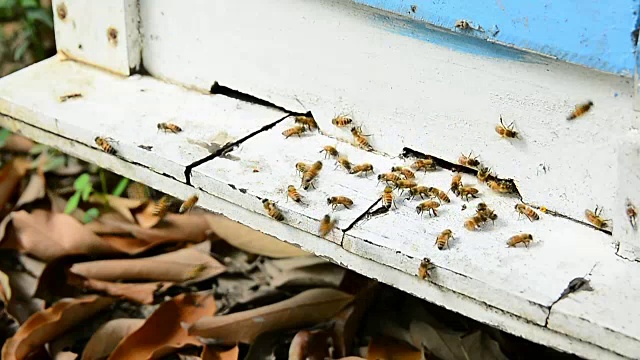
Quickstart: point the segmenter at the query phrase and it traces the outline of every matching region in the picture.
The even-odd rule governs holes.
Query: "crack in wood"
[[[590,276],[595,268],[599,262],[596,262],[591,268],[587,274],[582,277],[578,277],[571,280],[563,291],[557,299],[553,301],[550,305],[545,307],[548,309],[548,313],[545,319],[544,327],[548,327],[548,323],[551,313],[552,307],[560,301],[568,296],[572,293],[582,290],[587,291],[592,291],[593,289],[589,284],[589,280],[585,278]]]

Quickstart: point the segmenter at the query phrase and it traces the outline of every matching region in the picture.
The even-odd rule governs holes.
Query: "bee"
[[[328,214],[323,217],[323,218],[320,223],[320,225],[319,232],[322,237],[324,237],[335,228],[336,220],[332,220],[329,214]]]
[[[439,250],[443,250],[445,246],[449,249],[448,243],[449,239],[453,238],[451,229],[445,229],[437,238],[435,244],[437,244],[437,246]]]
[[[372,151],[374,150],[365,136],[369,136],[367,135],[363,135],[360,129],[355,127],[351,127],[351,132],[357,145],[359,147],[368,151]]]
[[[151,215],[156,216],[162,218],[169,212],[169,209],[172,203],[172,200],[170,196],[166,195],[164,195],[155,205]]]
[[[316,161],[316,162],[312,164],[310,168],[305,172],[303,174],[302,178],[302,182],[301,184],[304,190],[308,190],[309,186],[315,187],[312,182],[318,175],[323,166],[322,162],[320,161]]]
[[[531,234],[523,233],[511,237],[507,243],[508,247],[516,247],[517,244],[522,243],[527,247],[532,240],[533,242],[533,238]]]
[[[471,151],[468,156],[463,154],[459,157],[458,162],[460,165],[472,167],[476,167],[480,165],[480,161],[477,160],[478,156],[474,157],[471,157]]]
[[[349,198],[344,196],[335,196],[333,197],[327,198],[327,201],[328,205],[331,205],[333,210],[335,210],[339,205],[343,205],[345,208],[350,209],[350,205],[351,207],[353,205],[353,201]]]
[[[478,180],[482,182],[486,182],[489,177],[491,173],[491,169],[486,167],[481,167],[478,169],[477,176]]]
[[[450,191],[452,191],[458,197],[460,193],[459,189],[463,186],[461,181],[462,177],[461,173],[456,173],[452,178],[450,186]]]
[[[314,118],[310,116],[296,116],[294,121],[298,124],[305,126],[310,130],[318,129],[318,126]]]
[[[324,146],[320,153],[325,152],[325,160],[328,156],[337,157],[338,157],[339,154],[336,148],[332,146],[328,145],[326,146]]]
[[[346,115],[340,115],[332,119],[332,124],[337,127],[341,128],[346,127],[351,125],[353,121],[352,118]]]
[[[414,162],[410,167],[417,171],[423,170],[425,171],[432,171],[436,169],[436,165],[433,159],[419,159]]]
[[[302,133],[306,132],[306,127],[303,125],[299,125],[292,128],[286,130],[282,132],[282,136],[283,135],[286,137],[284,138],[289,138],[290,136],[297,135],[299,138]]]
[[[352,167],[352,163],[350,162],[346,156],[340,156],[339,158],[338,156],[337,162],[338,166],[341,166],[346,170],[350,172]]]
[[[117,152],[108,141],[103,137],[96,137],[94,140],[97,145],[105,152],[109,154],[115,155]]]
[[[400,180],[395,183],[397,189],[402,189],[401,192],[401,194],[404,190],[404,189],[409,189],[413,188],[417,186],[417,184],[415,181],[411,180]]]
[[[588,221],[592,224],[598,228],[604,229],[608,227],[610,227],[609,226],[608,222],[612,221],[609,219],[605,220],[605,219],[601,217],[602,211],[601,207],[600,210],[597,205],[594,211],[589,210],[585,210],[585,215]]]
[[[474,198],[477,198],[476,194],[480,193],[479,192],[476,188],[469,186],[463,186],[459,188],[459,194],[460,198],[464,197],[466,201],[468,201],[470,196]]]
[[[157,129],[165,132],[178,133],[182,131],[182,129],[178,126],[172,123],[168,123],[164,122],[162,123],[158,123],[157,125]]]
[[[462,211],[466,210],[467,206],[466,204],[462,204],[461,208],[461,212]]]
[[[367,163],[363,163],[355,166],[348,172],[351,174],[355,174],[364,173],[366,177],[369,172],[373,173],[373,167],[371,164]]]
[[[302,203],[302,194],[301,196],[295,187],[296,186],[290,185],[287,188],[287,192],[288,198],[290,198],[294,201],[298,203]]]
[[[425,257],[421,262],[418,271],[418,275],[420,278],[424,280],[430,278],[430,274],[429,272],[434,266],[430,259]]]
[[[516,204],[514,208],[515,208],[516,212],[518,212],[520,218],[520,215],[524,215],[531,221],[539,220],[539,215],[531,208],[523,204]]]
[[[514,191],[512,184],[506,181],[502,181],[490,180],[486,183],[489,188],[490,188],[495,191],[501,193],[513,193]]]
[[[637,225],[636,221],[637,217],[637,210],[635,206],[633,205],[629,199],[627,199],[626,206],[626,214],[633,229],[635,230],[637,229]]]
[[[179,209],[179,213],[182,214],[192,209],[199,199],[197,195],[194,194],[183,202]]]
[[[590,110],[593,105],[594,105],[592,101],[586,101],[588,102],[576,105],[574,110],[568,115],[566,119],[568,120],[572,120],[577,118],[583,115]]]
[[[311,168],[312,164],[310,164],[302,162],[298,162],[295,166],[296,168],[296,172],[302,175],[303,174],[309,170]]]
[[[491,209],[483,202],[482,202],[477,205],[476,214],[481,216],[482,218],[482,222],[486,222],[487,220],[491,219],[493,224],[498,217],[496,213]]]
[[[518,132],[516,132],[513,128],[513,121],[510,125],[506,126],[503,122],[502,116],[500,114],[500,124],[495,126],[495,130],[501,137],[510,138],[518,138]]]
[[[389,183],[396,184],[396,182],[402,179],[398,174],[394,173],[384,173],[378,175],[378,184],[382,181],[386,182],[387,184]]]
[[[403,166],[394,166],[396,167],[392,167],[391,171],[394,172],[398,172],[406,179],[415,179],[415,175],[413,171],[410,170],[410,169]]]
[[[461,19],[462,20],[457,20],[454,27],[462,30],[466,30],[470,28],[470,25],[468,21]]]
[[[395,203],[393,194],[393,190],[390,186],[386,186],[381,197],[382,205],[388,209],[393,205],[395,206]]]
[[[428,212],[431,217],[432,212],[434,216],[437,216],[437,212],[436,209],[441,205],[437,202],[432,200],[428,200],[421,203],[417,206],[416,207],[416,212],[421,215],[424,211]]]
[[[486,218],[482,215],[481,214],[477,214],[472,217],[468,219],[464,222],[464,226],[467,230],[472,231],[476,230],[476,229],[480,228],[480,226],[486,222]]]
[[[436,197],[442,202],[446,203],[450,203],[450,199],[447,195],[446,193],[439,189],[434,187],[430,187],[427,192],[432,196]]]
[[[262,200],[263,206],[269,216],[278,221],[282,221],[285,219],[284,216],[273,201],[270,200],[266,198]]]
[[[423,195],[429,197],[430,195],[429,193],[430,187],[424,186],[416,186],[409,189],[409,191],[410,195],[409,195],[408,199],[413,199],[414,197],[419,195],[422,199],[424,199]]]
[[[64,102],[70,99],[79,98],[83,96],[81,93],[70,93],[72,94],[68,94],[60,96],[58,100],[60,101],[58,102]]]

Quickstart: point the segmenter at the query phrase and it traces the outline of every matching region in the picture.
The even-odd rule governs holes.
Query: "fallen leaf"
[[[20,245],[24,251],[40,259],[47,261],[64,255],[75,254],[90,254],[94,255],[114,253],[118,252],[99,237],[90,231],[74,218],[68,215],[60,213],[53,213],[36,208],[31,214],[23,210],[13,213],[13,225],[17,232]]]
[[[138,329],[144,324],[145,319],[138,319],[122,318],[112,320],[102,325],[91,337],[85,347],[81,358],[84,360],[99,360],[107,358],[124,338]]]
[[[333,287],[337,288],[340,284],[346,272],[346,269],[331,263],[323,264],[305,267],[283,272],[273,277],[270,282],[271,286],[276,287],[290,286],[313,287]]]
[[[32,174],[26,187],[22,192],[14,208],[17,209],[24,205],[45,197],[46,193],[45,189],[46,187],[46,183],[44,174],[36,172]]]
[[[467,360],[462,344],[461,340],[463,333],[443,328],[437,328],[427,322],[421,321],[412,321],[410,325],[409,330],[414,345],[423,347],[427,349],[436,356],[444,360]]]
[[[81,288],[101,292],[111,296],[116,297],[143,304],[152,304],[154,301],[154,295],[169,288],[174,283],[168,282],[129,283],[111,282],[93,279],[89,279],[77,274],[69,273],[67,277],[68,284]]]
[[[351,346],[355,337],[363,316],[373,301],[376,297],[376,292],[379,286],[377,282],[371,281],[368,285],[359,292],[354,299],[355,300],[332,318],[333,326],[333,330],[335,334],[335,341],[334,345],[336,350],[337,356],[345,356],[348,350]]]
[[[308,256],[310,254],[294,246],[281,241],[274,237],[270,236],[220,215],[207,214],[205,216],[211,230],[218,236],[226,241],[233,246],[250,253],[276,258],[292,257],[297,256]]]
[[[2,301],[5,305],[8,304],[11,298],[11,289],[9,276],[0,270],[0,301]]]
[[[116,300],[98,296],[87,296],[87,297],[72,299],[62,299],[49,308],[33,315],[23,324],[15,335],[6,341],[2,349],[2,359],[7,360],[14,360],[23,359],[33,352],[37,350],[42,346],[73,327],[103,310],[112,304]]]
[[[477,330],[472,333],[465,335],[461,340],[461,345],[466,356],[465,360],[508,360],[508,358],[503,354],[497,341],[493,340],[490,336],[483,332]]]
[[[58,352],[54,357],[53,355],[53,360],[74,360],[78,358],[78,355],[72,352],[68,351],[64,351],[62,352]]]
[[[189,328],[189,334],[207,338],[221,339],[225,344],[238,342],[251,343],[259,333],[301,326],[308,324],[313,324],[328,320],[352,300],[353,296],[334,289],[320,288],[305,291],[289,299],[270,305],[246,311],[220,316],[203,318],[193,324]]]
[[[33,294],[36,284],[36,279],[25,272],[17,271],[8,273],[12,292],[12,296],[7,308],[8,313],[20,323],[24,323],[30,316],[44,308],[44,302],[41,300],[33,298]]]
[[[92,258],[88,255],[81,254],[79,255],[66,255],[52,260],[47,263],[37,281],[33,295],[36,298],[42,299],[50,303],[61,297],[74,297],[80,295],[80,290],[68,284],[66,275],[70,267],[77,262],[90,260]]]
[[[131,210],[140,207],[143,203],[142,201],[138,200],[114,196],[109,194],[94,194],[90,196],[89,201],[91,203],[96,203],[106,205],[117,212],[130,222],[135,224],[135,219],[132,214]]]
[[[367,355],[367,359],[372,360],[384,359],[387,360],[422,360],[422,351],[417,350],[408,344],[391,338],[381,337],[374,337],[369,344]]]
[[[162,217],[153,214],[156,210],[157,206],[157,202],[149,201],[142,211],[135,214],[135,218],[138,224],[143,228],[151,228],[158,224],[162,219]]]
[[[291,342],[289,349],[288,360],[317,360],[326,359],[331,357],[329,346],[332,342],[332,338],[331,334],[324,330],[300,330],[294,337]]]
[[[226,350],[217,349],[216,347],[205,345],[202,352],[201,357],[202,360],[238,360],[239,353],[239,349],[237,345],[230,349]]]
[[[8,151],[17,152],[21,152],[28,153],[34,145],[33,141],[23,136],[15,134],[12,134],[8,136],[3,147],[2,148]]]
[[[30,161],[26,158],[18,157],[3,165],[0,169],[0,209],[5,207],[5,206],[13,194],[21,180],[26,174],[30,166]]]
[[[47,189],[46,191],[47,196],[51,204],[51,212],[56,213],[64,213],[68,201],[64,198],[53,192]],[[85,212],[80,208],[76,208],[70,215],[77,220],[81,222],[85,216]]]
[[[197,338],[188,334],[186,329],[181,326],[182,322],[191,323],[203,317],[213,315],[216,309],[215,300],[211,292],[200,292],[198,293],[187,293],[179,295],[170,300],[163,303],[145,322],[142,326],[123,339],[109,357],[110,360],[125,359],[145,359],[158,358],[165,356],[186,345],[201,345]]]

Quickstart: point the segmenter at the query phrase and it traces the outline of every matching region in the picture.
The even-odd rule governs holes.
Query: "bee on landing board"
[[[495,130],[501,137],[508,138],[518,138],[518,132],[514,130],[513,129],[513,121],[510,125],[506,126],[505,125],[503,121],[501,114],[500,116],[500,124],[495,126]]]
[[[492,220],[492,224],[498,217],[496,213],[491,209],[483,202],[482,202],[477,205],[476,213],[480,215],[484,218],[484,221],[491,220]]]
[[[429,195],[437,198],[442,202],[446,203],[450,203],[450,199],[445,192],[439,189],[434,187],[430,187],[428,190]]]
[[[467,201],[469,201],[469,197],[476,198],[477,198],[477,194],[479,193],[478,189],[475,188],[471,186],[463,186],[458,189],[460,198],[464,198]]]
[[[183,202],[180,207],[179,210],[179,214],[183,214],[188,211],[190,212],[190,211],[195,205],[199,199],[197,195],[194,194]]]
[[[163,132],[178,133],[182,131],[182,129],[178,126],[172,123],[162,122],[164,123],[158,123],[157,125],[157,129],[163,131]]]
[[[352,164],[348,159],[346,156],[341,156],[335,161],[337,162],[337,166],[340,166],[349,172],[351,171],[353,165]]]
[[[512,184],[506,181],[502,181],[490,180],[486,182],[487,186],[493,190],[499,193],[513,193],[515,192],[513,187]]]
[[[463,186],[461,181],[462,177],[461,173],[456,173],[452,178],[450,186],[450,190],[455,194],[453,195],[459,196],[460,192],[459,189]]]
[[[412,200],[414,197],[419,195],[423,200],[425,197],[430,197],[430,189],[432,188],[425,186],[416,186],[409,189],[409,197],[406,199]]]
[[[169,207],[170,207],[172,203],[172,199],[169,195],[165,195],[156,203],[152,212],[152,215],[157,217],[162,218],[169,212]]]
[[[390,183],[395,185],[398,181],[403,179],[398,174],[394,173],[383,173],[378,175],[378,184],[382,181],[388,184]]]
[[[437,244],[437,246],[439,250],[443,250],[445,247],[449,248],[449,247],[448,243],[451,238],[453,238],[451,229],[445,229],[437,238],[435,244]]]
[[[323,218],[320,223],[319,234],[320,232],[321,237],[324,237],[335,228],[336,220],[331,218],[329,214],[328,214],[323,217]]]
[[[351,174],[357,174],[364,173],[366,177],[370,171],[372,174],[374,170],[372,165],[368,163],[362,163],[364,164],[359,164],[352,167],[352,169],[348,172]]]
[[[637,230],[637,221],[636,223],[637,215],[637,210],[635,206],[633,205],[629,199],[627,199],[626,206],[626,214],[629,220],[630,224],[634,230]]]
[[[369,135],[363,135],[361,129],[352,126],[351,131],[357,146],[367,151],[372,151],[374,150],[367,139],[366,140],[366,136],[371,136]]]
[[[465,221],[464,226],[468,231],[474,231],[481,228],[488,220],[492,220],[492,224],[498,217],[497,214],[484,203],[479,203],[476,210],[476,214],[470,218]]]
[[[511,237],[507,243],[508,247],[516,247],[517,244],[522,243],[528,248],[529,243],[534,240],[531,234],[523,233]]]
[[[336,196],[328,198],[327,197],[327,201],[328,205],[331,205],[333,210],[334,210],[340,205],[342,205],[348,209],[353,205],[353,201],[347,197],[343,196]]]
[[[430,216],[438,216],[436,210],[440,205],[437,201],[429,200],[428,200],[421,203],[417,206],[416,207],[416,211],[419,215],[426,211]]]
[[[461,154],[461,155],[458,160],[458,164],[465,166],[472,167],[476,167],[480,165],[480,161],[477,160],[479,156],[473,157],[471,157],[472,153],[471,151],[468,155]]]
[[[425,257],[421,262],[418,271],[418,275],[421,279],[425,280],[430,278],[430,271],[434,266],[430,259]]]
[[[392,205],[397,208],[395,204],[393,193],[393,189],[389,186],[386,186],[381,197],[382,205],[388,209],[390,209]]]
[[[298,137],[305,132],[306,132],[306,127],[303,125],[300,125],[293,127],[286,130],[282,132],[282,135],[286,138],[288,138],[294,135],[297,135]]]
[[[585,215],[588,221],[592,224],[598,228],[603,229],[605,229],[609,227],[609,222],[612,220],[608,219],[605,219],[601,216],[602,212],[602,208],[599,208],[597,205],[594,211],[588,210],[590,209],[585,210]]]
[[[525,216],[531,221],[539,220],[539,215],[531,208],[523,204],[516,204],[515,207],[516,212],[518,212],[518,216],[519,218],[521,214]]]
[[[310,164],[302,162],[298,162],[297,164],[296,162],[296,172],[300,174],[301,175],[308,171],[312,166],[312,164]]]
[[[593,107],[593,102],[591,101],[587,101],[587,102],[580,104],[576,105],[574,110],[568,115],[566,119],[568,120],[572,120],[582,116],[591,109],[592,105]]]
[[[351,125],[353,121],[352,118],[346,115],[340,115],[332,119],[332,124],[337,127],[342,128],[347,127]]]
[[[97,145],[105,152],[109,154],[115,155],[117,152],[112,146],[106,138],[102,137],[96,137],[94,140]]]
[[[422,170],[426,172],[436,170],[436,165],[432,158],[431,160],[430,158],[428,159],[419,159],[414,162],[411,166],[414,170],[418,171]]]
[[[485,182],[486,182],[489,177],[491,173],[491,169],[486,167],[481,166],[478,170],[477,175],[478,180],[484,183]]]
[[[295,187],[296,186],[290,185],[287,188],[287,192],[288,198],[290,198],[294,201],[298,203],[302,203],[302,194],[301,196]]]
[[[294,122],[303,126],[307,126],[309,131],[318,129],[318,126],[314,118],[310,116],[296,116]]]
[[[415,187],[418,186],[416,182],[412,180],[398,180],[395,185],[396,189],[401,189],[400,195],[401,194],[404,192],[404,189],[410,189]]]
[[[337,150],[334,146],[326,145],[328,146],[324,146],[320,153],[325,152],[325,159],[329,156],[336,158],[339,154]]]
[[[313,184],[313,180],[317,177],[323,166],[322,162],[320,161],[316,161],[316,162],[312,164],[310,168],[303,174],[302,179],[301,185],[304,190],[308,190],[310,186],[316,188]]]
[[[263,206],[269,216],[278,221],[282,221],[285,219],[284,216],[273,201],[270,200],[266,198],[262,200]]]
[[[415,175],[413,171],[410,170],[410,169],[403,166],[395,166],[390,170],[393,172],[397,172],[401,174],[406,180],[415,179]]]

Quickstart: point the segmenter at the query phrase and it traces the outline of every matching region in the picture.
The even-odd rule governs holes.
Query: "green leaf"
[[[78,191],[82,190],[87,187],[90,186],[90,181],[91,179],[89,174],[87,173],[83,173],[75,180],[74,185],[74,189]]]
[[[127,187],[129,183],[129,179],[127,178],[122,178],[114,190],[113,189],[112,195],[119,197],[123,194]]]
[[[55,170],[64,166],[66,162],[66,158],[63,156],[56,156],[58,157],[53,157],[49,159],[45,165],[44,164],[43,170],[45,173],[51,171]]]
[[[8,130],[4,128],[3,127],[0,131],[0,148],[4,147],[8,138],[11,134],[12,133]]]
[[[39,154],[46,150],[47,150],[48,146],[41,144],[37,144],[33,146],[29,151],[30,154],[35,155]]]
[[[14,55],[14,59],[12,59],[16,62],[20,61],[26,52],[29,47],[31,43],[28,39],[24,39],[24,40],[15,50]]]
[[[37,0],[20,0],[20,5],[24,8],[39,8],[40,6],[39,1]]]
[[[108,193],[107,186],[106,174],[104,170],[102,169],[100,169],[99,174],[102,190],[103,195]]]
[[[48,27],[53,29],[53,20],[51,12],[43,8],[38,8],[36,9],[28,9],[26,12],[26,16],[29,21],[40,21]]]
[[[96,208],[91,208],[87,210],[82,220],[85,224],[90,222],[96,219],[100,216],[100,213],[98,209]]]
[[[80,201],[81,193],[79,192],[75,192],[68,201],[64,211],[65,214],[70,214],[77,208]]]
[[[88,186],[82,189],[82,197],[83,201],[88,201],[88,200],[90,196],[93,191],[93,188],[91,184],[88,185]]]

